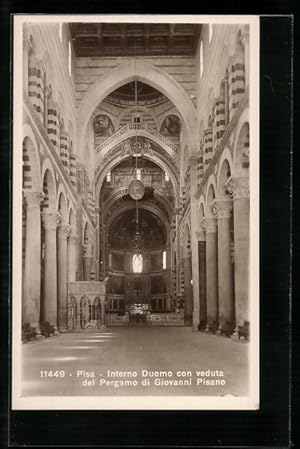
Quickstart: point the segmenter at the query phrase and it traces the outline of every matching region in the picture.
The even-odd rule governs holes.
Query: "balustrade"
[[[125,125],[99,145],[96,148],[96,152],[100,153],[99,152],[104,150],[110,146],[115,142],[121,137],[128,133],[130,135],[134,134],[134,132],[142,130],[144,134],[148,135],[149,137],[153,137],[156,139],[173,152],[174,151],[176,152],[178,148],[177,144],[172,142],[146,123],[128,123]]]

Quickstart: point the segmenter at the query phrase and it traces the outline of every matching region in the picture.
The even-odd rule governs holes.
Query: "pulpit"
[[[105,312],[106,306],[106,282],[100,281],[78,281],[74,282],[69,282],[68,287],[68,330],[83,329],[94,327],[99,328],[105,326],[106,322],[106,316]]]

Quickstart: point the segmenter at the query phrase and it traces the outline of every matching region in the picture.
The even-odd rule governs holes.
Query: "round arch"
[[[176,80],[164,71],[147,62],[140,60],[136,61],[132,60],[124,63],[107,72],[96,80],[87,92],[81,102],[78,114],[79,132],[78,138],[79,148],[82,148],[84,133],[90,118],[97,107],[110,93],[125,84],[136,79],[149,85],[160,91],[168,98],[169,98],[181,115],[189,135],[194,138],[194,132],[196,123],[196,113],[195,108],[188,94]]]
[[[25,139],[29,139],[28,141],[29,145],[27,146],[27,150],[30,161],[32,177],[32,190],[36,189],[38,192],[42,187],[41,167],[39,154],[37,141],[34,133],[32,129],[28,124],[23,124],[23,138],[22,142],[25,143]]]
[[[153,162],[157,164],[162,170],[167,171],[170,176],[170,179],[172,183],[174,191],[176,205],[180,204],[179,203],[179,188],[177,179],[178,175],[177,173],[174,173],[174,168],[171,164],[164,160],[163,161],[161,156],[160,158],[154,155],[143,155],[144,158]],[[112,155],[106,164],[102,166],[101,171],[96,178],[96,203],[99,204],[99,198],[102,185],[107,174],[110,171],[123,160],[126,159],[117,157],[123,153],[121,148],[118,153]]]
[[[218,196],[221,191],[220,178],[223,165],[225,162],[226,160],[227,162],[230,170],[230,174],[232,175],[233,169],[233,163],[231,154],[229,149],[227,148],[225,148],[223,152],[219,161],[217,177],[217,188]]]
[[[242,131],[247,125],[248,131],[248,139],[250,142],[250,136],[249,117],[249,113],[248,109],[245,109],[242,114],[237,125],[236,130],[233,151],[233,172],[234,176],[238,175],[241,168],[241,149],[242,149],[240,144],[241,142],[241,137]],[[242,170],[242,174],[244,174],[244,170]]]
[[[127,188],[122,188],[112,194],[110,198],[108,203],[104,206],[103,212],[104,216],[110,211],[113,206],[113,204],[127,194]],[[169,221],[169,225],[171,223],[172,219],[172,215],[173,209],[171,205],[167,199],[158,191],[157,191],[155,195],[156,199],[158,199],[168,216]],[[140,200],[139,204],[141,208],[142,207],[146,204],[141,200]],[[151,207],[157,207],[150,203]],[[158,207],[157,210],[159,210]]]
[[[205,215],[205,200],[203,196],[204,195],[202,195],[199,200],[197,210],[199,220],[201,220]]]
[[[212,201],[216,196],[217,192],[217,188],[215,179],[214,175],[211,175],[208,180],[206,192],[205,207],[205,212],[206,216],[212,216],[212,212],[211,207],[210,205]]]
[[[57,209],[59,212],[61,216],[62,224],[67,223],[67,203],[65,194],[64,194],[62,190],[59,194],[58,192],[57,205]]]
[[[68,213],[68,224],[69,224],[71,228],[71,232],[72,231],[74,235],[75,234],[76,228],[76,218],[74,210],[72,205],[71,207],[70,205]]]
[[[62,194],[63,196],[66,207],[65,210],[65,218],[67,218],[67,212],[68,210],[67,203],[68,205],[67,198],[65,187],[62,183],[60,183],[57,190],[57,209],[58,209],[61,196]]]
[[[47,167],[43,173],[43,191],[45,195],[42,203],[42,207],[43,209],[47,209],[51,211],[53,210],[57,210],[56,191],[55,179],[49,168],[48,169]]]

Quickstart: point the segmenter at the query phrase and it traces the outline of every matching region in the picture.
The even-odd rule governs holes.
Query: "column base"
[[[41,330],[37,331],[36,338],[37,340],[41,340],[45,338],[41,333],[40,331]]]

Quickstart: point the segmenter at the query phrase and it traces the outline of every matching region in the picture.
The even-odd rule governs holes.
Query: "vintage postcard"
[[[259,16],[117,15],[34,15],[14,15],[13,98],[13,188],[12,409],[17,410],[41,409],[248,410],[259,409]]]

